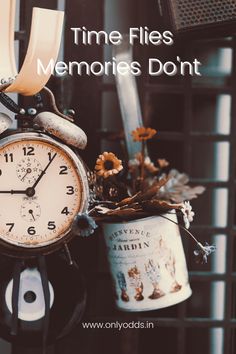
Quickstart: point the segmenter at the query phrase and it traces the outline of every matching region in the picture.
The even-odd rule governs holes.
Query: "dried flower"
[[[202,194],[205,190],[205,188],[201,186],[191,187],[186,184],[189,182],[189,178],[186,174],[178,172],[177,170],[173,169],[169,172],[168,176],[169,180],[168,181],[161,189],[158,195],[160,199],[166,200],[170,200],[176,203],[180,203],[184,201],[185,200],[190,200],[196,198],[198,194]],[[162,177],[163,177],[167,176],[164,173]]]
[[[96,175],[95,173],[91,171],[87,171],[87,176],[89,187],[90,192],[89,195],[89,204],[92,205],[96,199],[97,197],[97,183]]]
[[[94,233],[94,230],[98,227],[92,217],[91,217],[86,213],[81,213],[83,214],[78,214],[75,219],[73,225],[72,230],[75,234],[80,236],[85,237],[89,236]]]
[[[133,131],[132,130],[132,135],[134,143],[135,142],[142,142],[153,138],[153,136],[158,132],[155,129],[143,127],[140,127]]]
[[[158,165],[159,163],[160,168],[164,168],[168,166],[169,166],[169,162],[165,159],[157,159]]]
[[[103,192],[104,194],[104,189],[102,185],[97,184],[96,188],[95,189],[95,193],[96,197],[101,199],[102,201]]]
[[[165,158],[157,159],[156,167],[147,154],[146,144],[147,140],[152,139],[157,132],[154,128],[139,127],[131,133],[134,141],[141,142],[141,151],[136,154],[134,158],[128,161],[129,173],[123,176],[123,179],[113,178],[107,178],[119,173],[123,169],[122,162],[112,152],[105,152],[98,157],[96,163],[94,176],[90,174],[90,188],[93,194],[92,203],[93,208],[89,213],[97,220],[130,220],[145,217],[151,215],[158,215],[176,224],[191,236],[194,241],[198,244],[198,240],[191,233],[188,229],[189,228],[194,216],[189,200],[195,198],[205,190],[203,186],[191,187],[188,185],[189,177],[185,174],[173,169],[167,174],[159,172],[170,164]],[[166,213],[171,213],[171,210],[175,210],[182,214],[184,226],[166,217]],[[206,248],[204,255],[209,251]],[[199,253],[204,252],[200,248]]]
[[[104,214],[102,215],[108,214],[111,210],[112,209],[102,206],[96,206],[95,208],[96,212],[100,213],[98,214]]]
[[[204,247],[199,241],[197,244],[199,248],[196,250],[194,250],[194,254],[197,258],[197,262],[199,263],[206,264],[207,262],[207,257],[212,253],[216,251],[216,247],[214,245],[210,245],[207,243],[206,242]]]
[[[190,225],[190,224],[193,220],[193,216],[196,214],[192,211],[192,206],[191,206],[189,201],[187,201],[183,203],[183,205],[180,210],[182,211],[184,223],[186,228],[189,229]]]
[[[89,171],[88,169],[87,174],[87,175],[89,186],[92,186],[96,185],[96,175],[93,171]]]
[[[104,152],[103,154],[99,155],[98,160],[97,158],[95,169],[98,176],[102,176],[103,178],[107,178],[112,175],[118,174],[123,168],[122,163],[122,161],[117,158],[114,153],[108,152]]]
[[[193,240],[197,245],[199,249],[195,250],[194,253],[194,254],[197,258],[197,262],[200,263],[207,263],[207,255],[208,257],[211,253],[215,252],[216,248],[214,245],[208,245],[206,242],[204,247],[189,230],[177,222],[169,218],[164,215],[159,215],[163,218],[177,225],[187,233]]]
[[[136,155],[135,153],[135,158],[130,160],[129,159],[128,165],[130,172],[132,172],[138,169],[141,165],[143,161],[142,160],[142,155],[141,153],[137,153]],[[150,157],[146,156],[144,159],[144,167],[147,171],[151,173],[155,173],[158,172],[159,169],[157,168],[151,160]]]
[[[109,190],[109,195],[111,198],[116,197],[118,196],[118,192],[117,188],[113,187],[112,186]]]

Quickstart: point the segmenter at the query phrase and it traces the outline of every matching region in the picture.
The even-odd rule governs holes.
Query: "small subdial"
[[[26,182],[30,184],[34,183],[42,171],[42,167],[40,163],[34,158],[30,157],[26,157],[28,158],[24,158],[17,164],[16,171],[18,177],[22,182]]]
[[[40,217],[41,213],[41,209],[39,204],[33,201],[30,200],[26,202],[21,206],[21,216],[25,221],[30,222],[34,222]]]

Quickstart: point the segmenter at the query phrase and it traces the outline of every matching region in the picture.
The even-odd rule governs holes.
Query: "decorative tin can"
[[[143,311],[154,310],[170,306],[183,301],[190,297],[192,292],[189,284],[187,267],[181,237],[178,226],[161,216],[154,216],[128,222],[112,223],[103,223],[104,236],[108,251],[108,259],[117,297],[116,304],[118,308],[127,311]],[[169,213],[164,215],[177,223],[177,218],[175,213]]]

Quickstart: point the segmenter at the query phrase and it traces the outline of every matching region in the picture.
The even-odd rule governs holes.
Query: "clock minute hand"
[[[38,184],[46,172],[46,171],[52,162],[55,158],[57,154],[56,152],[51,159],[44,169],[40,174],[39,176],[32,187],[31,188],[31,189],[35,189],[35,188]]]
[[[57,154],[58,153],[55,153],[46,166],[43,171],[42,171],[32,187],[29,187],[25,190],[16,190],[0,191],[0,194],[25,194],[29,197],[30,197],[34,196],[35,192],[35,188],[42,178],[48,168],[52,162],[55,158]]]

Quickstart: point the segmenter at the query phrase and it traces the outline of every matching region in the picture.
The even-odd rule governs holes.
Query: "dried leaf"
[[[133,220],[144,218],[150,216],[150,213],[142,211],[134,211],[136,212],[132,212],[124,213],[126,212],[120,213],[115,214],[117,215],[104,215],[94,216],[93,218],[97,223],[108,222],[117,222]]]
[[[95,211],[99,214],[113,216],[128,215],[133,213],[134,212],[140,211],[142,210],[141,206],[137,203],[133,203],[132,205],[128,206],[119,207],[115,209],[110,209],[106,207],[99,206],[95,207]]]
[[[123,207],[121,206],[132,204],[134,202],[135,202],[136,197],[142,193],[140,192],[138,192],[138,193],[131,197],[128,197],[122,200],[118,203],[116,204],[118,208],[119,207]]]
[[[100,206],[96,206],[95,209],[96,212],[103,215],[106,215],[112,210],[106,207]]]
[[[131,208],[134,209],[140,209],[140,207],[141,207],[139,203],[132,203],[132,204],[121,207],[121,209]]]
[[[130,208],[122,209],[116,208],[118,209],[113,210],[108,213],[107,214],[107,215],[112,216],[128,217],[132,215],[138,211],[142,211],[141,207],[140,209],[136,209]]]
[[[161,188],[157,196],[161,198],[160,199],[168,200],[172,201],[176,203],[180,203],[186,200],[190,200],[195,198],[200,194],[202,194],[205,190],[206,189],[202,186],[190,187],[190,186],[186,184],[189,182],[189,178],[186,174],[182,174],[180,173],[176,170],[171,170],[169,174],[168,175],[169,179],[167,183]]]
[[[174,209],[181,209],[183,206],[183,204],[181,203],[176,204],[170,203],[166,201],[154,199],[152,200],[144,201],[142,204],[142,205],[145,211],[146,210],[153,212],[162,211],[166,211]]]
[[[168,196],[168,199],[171,200],[176,203],[180,203],[186,200],[191,200],[195,198],[197,198],[198,194],[202,194],[205,190],[206,189],[202,186],[193,187],[187,186],[182,186],[181,188],[177,188],[173,191],[172,192],[167,194],[166,197]]]
[[[162,187],[168,182],[169,178],[170,177],[165,177],[155,183],[154,185],[145,192],[140,194],[137,194],[136,197],[133,201],[134,202],[143,202],[143,201],[152,199],[158,192],[161,188]]]

